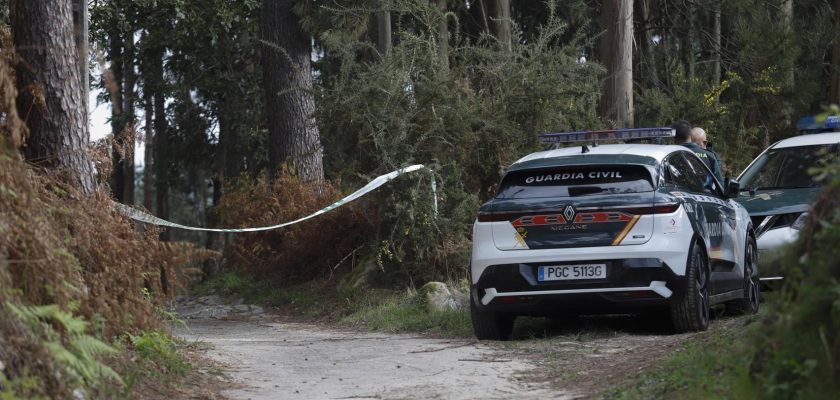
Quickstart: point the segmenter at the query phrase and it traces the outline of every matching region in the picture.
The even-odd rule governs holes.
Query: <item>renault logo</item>
[[[567,205],[563,212],[563,215],[568,223],[572,223],[574,220],[575,214],[575,210],[573,206],[571,205]]]

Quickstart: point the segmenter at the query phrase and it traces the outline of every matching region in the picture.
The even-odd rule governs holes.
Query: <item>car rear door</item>
[[[712,175],[704,162],[689,152],[679,152],[672,155],[671,159],[667,165],[674,167],[670,173],[682,173],[683,177],[675,180],[681,183],[683,190],[689,192],[697,207],[697,221],[701,224],[700,231],[706,241],[712,276],[712,293],[719,293],[739,289],[741,284],[741,279],[736,271],[737,261],[743,255],[738,246],[741,241],[737,238],[736,211],[729,201],[722,196],[721,189],[713,178],[710,186],[709,181]]]
[[[652,211],[654,195],[652,169],[642,165],[574,165],[549,168],[522,170],[508,173],[503,180],[492,208],[481,212],[478,220],[493,220],[493,243],[502,250],[542,249],[643,244],[649,240],[653,232],[653,219],[644,217]]]

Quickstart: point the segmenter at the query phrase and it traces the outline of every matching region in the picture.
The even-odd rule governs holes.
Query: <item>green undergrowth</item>
[[[141,362],[141,368],[150,371],[156,377],[162,379],[167,379],[176,376],[184,376],[190,371],[192,367],[178,352],[179,347],[185,346],[185,343],[173,339],[165,333],[158,331],[145,331],[135,335],[127,334],[128,341],[132,346],[137,357]],[[150,369],[145,368],[152,365],[157,367]]]
[[[748,317],[735,320],[726,320],[716,323],[707,331],[699,334],[684,342],[680,348],[657,366],[644,372],[605,394],[603,398],[629,400],[659,398],[703,399],[744,399],[757,398],[756,386],[750,377],[750,367],[755,351],[754,344],[752,340],[761,324],[755,322],[759,317]]]
[[[472,327],[469,312],[465,310],[428,311],[419,300],[417,294],[412,291],[384,291],[369,293],[360,303],[356,305],[351,313],[342,319],[341,323],[376,331],[396,332],[414,332],[427,333],[449,337],[472,337]]]
[[[329,317],[334,307],[342,305],[334,304],[336,299],[324,296],[314,284],[308,283],[291,286],[282,287],[268,280],[262,280],[244,275],[237,272],[228,271],[220,274],[194,288],[193,293],[197,295],[207,295],[216,294],[228,300],[240,298],[246,303],[273,308],[278,308],[295,315],[308,318],[316,318]]]
[[[368,289],[343,292],[331,283],[307,283],[284,287],[234,272],[224,272],[195,288],[193,293],[199,295],[217,294],[228,300],[241,298],[247,303],[275,309],[282,314],[366,330],[387,332],[422,333],[445,337],[471,337],[472,329],[469,312],[464,310],[442,311],[427,311],[416,292],[412,290]]]

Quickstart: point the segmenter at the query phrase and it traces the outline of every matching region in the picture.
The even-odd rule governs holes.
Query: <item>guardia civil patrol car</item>
[[[751,162],[738,178],[741,183],[741,196],[737,199],[749,212],[756,230],[758,250],[765,260],[777,258],[784,246],[795,241],[807,218],[809,209],[821,190],[821,184],[812,174],[812,170],[825,161],[840,154],[840,116],[828,116],[823,118],[805,117],[798,122],[797,127],[801,134],[775,143],[769,147]],[[781,277],[771,274],[762,276],[762,280],[779,280]]]
[[[708,328],[711,304],[725,303],[740,312],[756,312],[759,306],[757,252],[751,220],[743,207],[731,199],[739,193],[738,181],[729,180],[726,188],[716,181],[704,162],[683,146],[648,144],[595,144],[555,149],[531,154],[513,163],[502,179],[495,197],[481,206],[473,231],[471,262],[471,317],[477,339],[506,340],[510,336],[516,315],[550,316],[555,315],[668,310],[676,331],[699,331]],[[542,134],[543,142],[564,143],[672,137],[674,132],[670,127],[605,131]]]

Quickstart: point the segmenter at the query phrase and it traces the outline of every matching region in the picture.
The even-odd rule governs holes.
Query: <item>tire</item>
[[[708,328],[710,316],[709,295],[708,285],[709,279],[708,257],[702,247],[695,241],[691,246],[686,267],[686,287],[683,296],[671,304],[670,311],[673,326],[675,331],[679,332],[702,331]]]
[[[758,270],[758,255],[756,243],[754,239],[749,237],[745,251],[744,274],[744,297],[726,304],[727,310],[734,314],[754,314],[758,312],[760,304],[760,284]]]
[[[512,331],[515,315],[504,313],[482,311],[478,310],[471,292],[470,305],[471,317],[473,326],[474,334],[478,340],[493,340],[506,341],[510,339]]]

